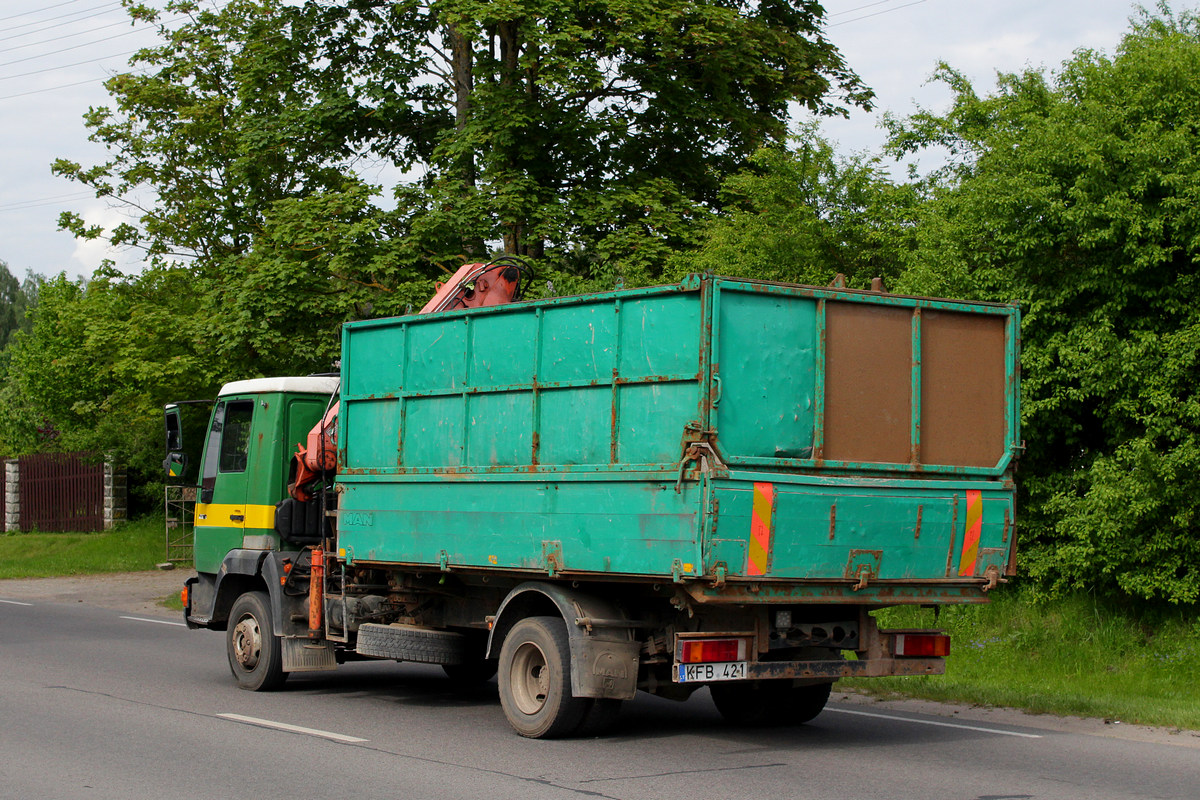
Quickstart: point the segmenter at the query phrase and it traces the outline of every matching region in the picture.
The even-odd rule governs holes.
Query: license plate
[[[746,662],[730,662],[687,664],[678,664],[677,682],[702,682],[736,680],[746,680]]]

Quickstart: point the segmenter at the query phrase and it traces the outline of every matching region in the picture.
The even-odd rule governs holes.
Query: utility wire
[[[55,28],[61,27],[79,22],[85,19],[90,19],[95,17],[104,16],[112,13],[112,9],[107,7],[86,16],[81,16],[76,19],[61,22],[31,31],[27,31],[23,33],[18,33],[3,37],[0,37],[0,41],[5,41],[26,36]],[[25,25],[15,26],[9,26],[8,30],[12,30],[20,27],[28,27],[29,24],[38,24],[40,23],[30,23]]]
[[[897,6],[851,19],[831,24],[827,27],[835,27],[855,22],[889,13],[926,2],[926,0],[913,0],[913,2],[908,2],[903,5]]]
[[[122,20],[122,21],[83,30],[23,44],[19,44],[4,48],[0,48],[0,52],[8,52],[44,44],[50,44],[68,39],[101,31],[109,28],[129,25],[130,20]]]
[[[831,13],[826,16],[830,18],[841,16],[877,6],[891,3],[897,0],[877,0],[873,2],[853,8]]]
[[[4,205],[0,206],[0,213],[5,213],[26,210],[41,207],[67,204],[77,201],[95,197],[94,192],[84,192],[71,195],[65,195],[60,198],[54,198],[37,201],[30,201],[25,203]]]
[[[48,6],[44,6],[37,11],[47,11],[67,5],[72,5],[83,0],[64,0],[66,1]],[[24,16],[28,16],[38,12],[36,11],[27,11],[4,17],[0,17],[0,22],[18,18]]]
[[[8,95],[0,96],[0,100],[4,100],[22,97],[54,91],[97,82],[106,80],[108,76],[90,78],[85,80],[27,91]],[[143,73],[134,73],[137,74],[145,74]]]
[[[144,48],[139,49],[92,59],[51,67],[41,69],[12,75],[0,76],[0,81],[31,76],[82,65],[91,64],[115,58],[132,55]]]
[[[48,57],[78,49],[106,42],[112,39],[153,30],[155,26],[146,26],[146,27],[134,29],[126,32],[108,36],[103,39],[93,40],[52,51],[24,57],[5,62],[0,62],[0,67],[16,64]]]

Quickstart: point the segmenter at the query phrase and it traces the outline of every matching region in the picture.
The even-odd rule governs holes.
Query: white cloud
[[[95,240],[77,239],[70,258],[79,269],[67,271],[89,277],[106,258],[114,261],[118,269],[128,274],[139,271],[143,265],[142,252],[126,247],[112,247],[104,238]],[[100,225],[108,233],[117,225],[130,221],[128,214],[125,210],[104,205],[100,205],[100,201],[93,201],[80,211],[80,215],[89,226]]]

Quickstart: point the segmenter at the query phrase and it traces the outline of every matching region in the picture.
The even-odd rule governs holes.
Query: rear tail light
[[[894,637],[894,654],[899,657],[944,657],[950,654],[950,636],[946,634],[934,633],[896,633]]]
[[[746,648],[744,639],[731,638],[729,639],[706,639],[686,640],[681,643],[680,663],[728,662],[746,660]]]

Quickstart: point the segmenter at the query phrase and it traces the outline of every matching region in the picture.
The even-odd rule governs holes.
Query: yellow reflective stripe
[[[275,505],[240,504],[211,504],[197,503],[195,507],[195,527],[228,527],[244,529],[274,529]]]

